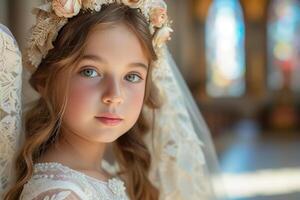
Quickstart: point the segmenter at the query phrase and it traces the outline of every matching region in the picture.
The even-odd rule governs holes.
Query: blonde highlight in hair
[[[69,82],[75,70],[74,66],[80,59],[85,46],[86,39],[89,33],[96,24],[100,24],[107,25],[121,22],[126,24],[138,37],[151,63],[157,59],[155,52],[152,45],[152,37],[149,30],[149,25],[144,17],[137,9],[133,9],[121,4],[111,4],[103,6],[101,12],[82,12],[78,15],[70,19],[68,23],[60,30],[54,43],[54,48],[48,52],[47,56],[42,61],[38,68],[32,75],[29,82],[32,87],[42,95],[35,103],[25,116],[25,141],[17,156],[15,163],[16,177],[16,183],[9,189],[4,198],[6,200],[15,200],[19,198],[24,186],[31,177],[33,173],[33,165],[47,149],[49,145],[55,143],[61,128],[62,119],[67,103],[67,99],[69,87]],[[151,130],[154,124],[147,120],[145,114],[141,112],[136,124],[126,133],[117,139],[113,146],[116,158],[121,170],[120,174],[124,179],[127,189],[128,194],[131,200],[157,200],[159,197],[159,190],[149,181],[148,176],[151,165],[151,155],[146,145],[143,140],[145,134]],[[152,66],[150,63],[147,75],[144,102],[144,106],[146,106],[154,111],[161,106],[162,102],[158,89],[152,81]],[[63,83],[66,87],[60,87]]]

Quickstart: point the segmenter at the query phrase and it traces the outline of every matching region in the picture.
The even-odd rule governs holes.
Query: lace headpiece
[[[153,40],[152,43],[155,51],[159,58],[161,54],[161,48],[166,41],[171,39],[169,34],[174,31],[170,27],[171,22],[168,18],[167,13],[167,4],[162,0],[48,0],[45,4],[34,9],[33,12],[36,16],[36,24],[32,27],[30,36],[24,58],[24,62],[32,72],[41,64],[41,60],[47,55],[48,51],[54,47],[52,43],[56,38],[59,31],[68,21],[68,19],[77,15],[82,10],[97,12],[101,11],[101,7],[105,4],[118,3],[126,5],[133,9],[137,9],[144,15],[148,22],[150,31],[153,36]]]

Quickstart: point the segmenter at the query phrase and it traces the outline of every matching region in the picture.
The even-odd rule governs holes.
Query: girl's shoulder
[[[59,200],[67,199],[82,200],[87,200],[91,199],[95,200],[100,199],[127,199],[123,182],[117,178],[112,178],[107,181],[102,181],[86,175],[78,171],[72,169],[59,163],[52,162],[54,163],[38,163],[34,165],[34,172],[31,178],[24,186],[20,200],[35,199],[50,199]]]

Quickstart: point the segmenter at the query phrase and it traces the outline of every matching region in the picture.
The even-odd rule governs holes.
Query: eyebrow
[[[97,55],[89,54],[85,54],[84,56],[83,54],[82,60],[88,59],[86,60],[92,60],[97,62],[108,63],[105,59]],[[145,64],[141,62],[132,62],[134,63],[130,63],[129,66],[137,67],[141,67],[147,70],[148,68],[149,67]]]

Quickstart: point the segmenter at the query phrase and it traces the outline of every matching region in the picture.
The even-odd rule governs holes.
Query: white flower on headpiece
[[[97,11],[98,13],[101,9],[101,6],[106,3],[106,0],[82,0],[82,3],[83,7],[88,9]]]
[[[82,0],[82,6],[87,9],[93,9],[93,8],[95,1],[96,0]]]
[[[121,0],[123,4],[124,4],[130,7],[131,8],[140,8],[143,4],[145,0]]]
[[[170,34],[171,36],[171,32],[173,32],[173,29],[169,28],[171,27],[165,26],[161,28],[155,33],[155,35],[153,39],[153,46],[156,47],[160,48],[166,41],[171,39]]]
[[[82,6],[82,4],[81,0],[53,0],[52,5],[52,7],[57,16],[61,17],[70,18],[78,14]]]
[[[154,7],[156,8],[152,8],[149,13],[150,17],[150,21],[152,25],[159,28],[163,26],[162,25],[168,20],[167,14],[167,10],[165,8],[159,7]]]

